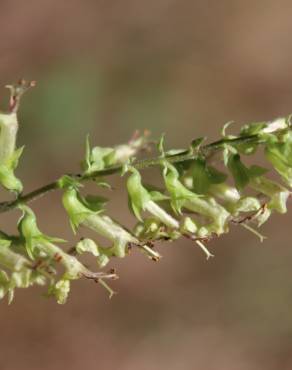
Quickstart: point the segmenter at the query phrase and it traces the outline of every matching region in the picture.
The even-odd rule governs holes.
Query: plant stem
[[[160,156],[154,158],[139,160],[132,163],[131,166],[139,170],[161,165],[162,161],[166,159],[171,163],[178,163],[183,162],[197,158],[199,154],[204,155],[206,157],[223,148],[225,144],[234,145],[245,143],[250,143],[252,142],[260,144],[261,140],[260,135],[253,135],[231,138],[225,138],[218,140],[196,149],[192,150],[187,150],[177,155],[170,155],[163,158]],[[5,201],[0,203],[0,213],[2,213],[15,209],[21,204],[25,204],[33,201],[49,192],[59,189],[58,180],[52,182],[24,195],[21,195],[16,199],[12,201]],[[119,164],[107,168],[84,175],[80,174],[69,175],[79,180],[80,182],[92,180],[96,178],[117,174],[122,172],[123,165]],[[278,130],[279,133],[284,130]]]

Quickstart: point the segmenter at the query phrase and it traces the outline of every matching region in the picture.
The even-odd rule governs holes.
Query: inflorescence
[[[163,136],[157,144],[157,157],[137,160],[139,154],[148,150],[154,144],[149,139],[148,133],[141,135],[135,134],[127,144],[111,147],[91,147],[87,137],[85,156],[81,166],[81,174],[65,175],[53,182],[29,193],[23,195],[23,185],[14,173],[24,148],[16,148],[18,125],[17,113],[21,95],[36,83],[22,80],[17,84],[8,86],[11,94],[8,113],[0,113],[0,185],[16,195],[14,200],[0,203],[0,214],[17,208],[23,213],[18,223],[18,235],[10,235],[0,230],[0,299],[7,294],[9,303],[13,300],[15,288],[26,288],[35,284],[48,286],[48,296],[54,296],[60,304],[66,303],[71,281],[83,277],[100,283],[112,296],[114,292],[106,281],[118,278],[115,270],[94,272],[79,261],[78,256],[84,253],[91,253],[95,258],[99,269],[106,267],[112,258],[125,258],[133,248],[138,249],[153,261],[158,261],[161,257],[155,248],[157,241],[170,242],[183,237],[189,239],[202,249],[208,259],[213,256],[207,248],[207,243],[212,239],[228,232],[231,224],[237,224],[254,233],[262,242],[264,238],[257,229],[267,221],[273,212],[286,213],[286,206],[292,184],[292,134],[290,118],[280,118],[270,122],[263,122],[244,125],[237,136],[226,134],[228,124],[223,127],[221,140],[205,145],[205,138],[194,139],[187,149],[165,151]],[[89,238],[83,238],[67,252],[59,246],[65,240],[45,235],[38,227],[35,213],[27,204],[50,191],[59,189],[62,193],[62,201],[74,233],[81,227],[90,229],[108,240],[110,245],[105,246]],[[130,230],[106,214],[107,199],[99,195],[81,195],[80,190],[86,180],[95,182],[98,189],[102,187],[110,188],[107,177],[115,173],[125,178],[130,209],[138,221],[136,226]],[[242,162],[242,157],[252,155],[261,147],[267,161],[280,177],[279,181],[272,180],[268,174],[270,170],[257,165],[248,166]],[[160,169],[162,186],[158,187],[144,182],[140,172],[144,169],[155,166]],[[62,266],[61,273],[56,270],[58,265]]]

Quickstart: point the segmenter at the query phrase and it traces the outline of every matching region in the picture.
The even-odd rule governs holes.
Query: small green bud
[[[143,136],[136,136],[131,139],[128,144],[119,145],[113,148],[105,147],[99,147],[97,146],[91,149],[89,143],[89,139],[87,136],[86,144],[86,148],[85,159],[82,164],[82,168],[87,175],[93,172],[102,170],[108,167],[113,166],[117,164],[124,164],[137,153],[140,149],[144,147],[147,141],[147,135],[146,134]]]

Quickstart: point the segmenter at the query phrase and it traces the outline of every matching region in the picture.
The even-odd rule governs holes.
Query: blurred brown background
[[[49,181],[68,171],[76,171],[83,154],[85,135],[90,132],[92,142],[101,145],[113,145],[127,140],[135,129],[149,128],[155,136],[165,131],[169,147],[186,146],[193,138],[204,135],[214,140],[225,121],[234,120],[239,124],[286,115],[292,112],[292,1],[211,1],[171,0],[125,1],[70,0],[31,1],[1,0],[0,5],[1,44],[0,63],[0,86],[22,77],[38,80],[38,86],[25,97],[21,110],[21,132],[18,142],[26,147],[19,171],[28,191]],[[119,294],[109,301],[101,288],[87,281],[75,282],[68,304],[59,307],[54,301],[41,297],[43,289],[17,290],[15,304],[9,307],[3,302],[0,307],[0,370],[98,369],[141,370],[163,369],[244,370],[292,370],[292,253],[289,227],[291,215],[281,217],[275,216],[262,230],[269,238],[262,246],[252,234],[238,228],[209,245],[217,258],[207,262],[201,251],[185,241],[159,247],[165,258],[157,265],[137,253],[126,259],[115,263],[122,278],[113,284]],[[57,193],[33,203],[33,209],[38,213],[42,229],[48,233],[74,241]],[[117,190],[111,205],[112,214],[131,223],[125,196]],[[14,232],[17,212],[1,216],[1,228]],[[7,93],[1,89],[2,106],[7,105]],[[118,189],[120,183],[113,177],[113,183]],[[151,170],[146,175],[151,179]]]

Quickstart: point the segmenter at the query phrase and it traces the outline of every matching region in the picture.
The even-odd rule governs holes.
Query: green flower
[[[207,165],[206,160],[202,158],[198,158],[193,160],[188,171],[186,173],[182,179],[182,181],[187,181],[184,179],[189,178],[189,186],[192,191],[198,194],[207,194],[210,188],[214,184],[222,184],[226,180],[227,176],[213,167]]]
[[[228,219],[230,215],[228,211],[223,207],[213,198],[209,196],[200,196],[192,192],[183,185],[179,178],[179,174],[174,166],[167,164],[164,169],[164,179],[167,191],[169,192],[171,200],[171,204],[173,208],[177,213],[181,213],[182,207],[195,213],[205,217],[211,221],[211,223],[204,226],[204,229],[198,233],[200,237],[202,232],[204,235],[213,233],[220,235],[228,230]]]
[[[67,300],[68,296],[70,292],[70,280],[66,279],[62,279],[57,282],[49,287],[48,294],[50,296],[54,296],[56,299],[58,304],[65,304]]]
[[[128,168],[132,172],[127,181],[127,187],[129,198],[129,204],[131,209],[138,220],[142,221],[141,212],[146,211],[167,226],[174,229],[179,229],[179,222],[162,208],[154,201],[158,198],[157,196],[157,192],[151,192],[146,189],[142,184],[141,177],[140,173],[134,168]],[[165,198],[161,193],[161,199],[165,199]]]
[[[224,207],[234,216],[239,216],[241,213],[254,212],[261,209],[261,205],[260,201],[256,197],[250,196],[241,196],[236,188],[227,184],[220,184],[214,185],[210,188],[210,193],[215,197],[219,199],[223,202]]]
[[[0,113],[0,182],[2,186],[9,190],[19,193],[22,191],[22,185],[19,179],[15,178],[14,171],[16,169],[18,162],[23,150],[23,147],[18,149],[15,148],[16,144],[16,137],[18,129],[18,125],[16,113],[7,113],[9,114]]]
[[[12,241],[7,239],[0,239],[0,265],[6,269],[11,271],[10,277],[4,270],[0,270],[0,300],[8,293],[8,303],[11,303],[14,297],[14,292],[15,288],[27,288],[30,286],[35,284],[42,285],[45,283],[45,277],[41,275],[38,271],[33,271],[31,262],[25,257],[21,254],[16,252],[12,249]]]
[[[50,237],[42,233],[38,228],[34,212],[26,206],[22,206],[23,214],[19,222],[18,228],[28,254],[31,259],[39,258],[46,259],[48,263],[52,263],[59,262],[65,267],[65,276],[69,279],[76,279],[87,273],[88,271],[75,257],[68,254],[55,244],[56,243],[64,242],[64,240]]]
[[[167,240],[173,240],[178,239],[181,235],[178,230],[166,227],[164,224],[157,219],[153,217],[147,218],[141,222],[138,223],[135,228],[134,233],[138,238],[144,241]]]
[[[78,193],[76,189],[70,187],[65,190],[63,196],[63,204],[69,216],[74,229],[80,225],[82,225],[89,228],[108,239],[112,242],[112,246],[108,248],[107,252],[108,256],[114,256],[122,258],[127,254],[129,245],[133,244],[143,249],[144,247],[137,238],[108,216],[100,214],[100,211],[94,211],[90,209],[84,200]],[[103,264],[105,263],[106,259],[104,259]]]
[[[9,113],[0,113],[0,183],[4,188],[17,193],[22,193],[22,185],[19,179],[15,178],[14,171],[17,166],[18,162],[23,150],[23,148],[16,149],[16,141],[18,129],[17,111],[19,107],[20,100],[23,94],[29,89],[35,85],[35,81],[29,82],[22,80],[21,79],[17,85],[8,85],[6,86],[10,91]]]
[[[9,269],[13,271],[20,271],[31,266],[31,262],[26,258],[22,255],[15,252],[11,249],[12,241],[10,240],[4,239],[0,239],[0,265]]]
[[[112,251],[110,248],[106,248],[99,246],[96,242],[91,239],[87,238],[83,239],[81,239],[77,244],[75,248],[78,254],[89,253],[93,255],[97,258],[97,262],[99,266],[101,268],[107,265],[110,260],[110,258],[112,255]]]
[[[252,179],[250,184],[252,188],[268,197],[270,199],[267,204],[269,209],[277,211],[279,213],[287,213],[287,208],[286,204],[290,193],[286,188],[279,184],[262,176]]]
[[[268,170],[259,166],[255,165],[253,165],[249,168],[248,168],[241,162],[240,155],[238,154],[229,154],[227,162],[227,165],[234,179],[235,185],[238,190],[243,190],[245,186],[249,184],[250,180],[266,173]]]
[[[223,184],[215,184],[210,187],[209,192],[211,195],[222,200],[225,204],[231,203],[235,203],[240,200],[241,196],[239,192],[236,188],[225,183],[221,183]]]
[[[82,163],[82,169],[84,170],[85,174],[89,174],[93,172],[102,170],[113,165],[127,163],[128,159],[133,157],[139,150],[145,146],[146,142],[146,135],[135,137],[126,144],[119,145],[113,148],[107,147],[99,147],[97,146],[91,149],[89,143],[89,139],[87,136],[86,144],[86,148],[85,159]]]
[[[285,182],[289,187],[292,187],[292,133],[290,130],[279,136],[273,135],[269,135],[266,143],[265,150],[265,154],[267,158],[271,163],[275,169],[281,176]]]

